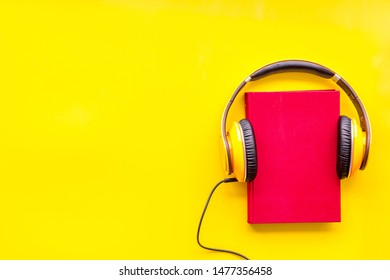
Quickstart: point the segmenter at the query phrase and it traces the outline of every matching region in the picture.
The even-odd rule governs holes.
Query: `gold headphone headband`
[[[319,64],[302,60],[285,60],[269,64],[255,71],[248,77],[237,87],[225,108],[222,116],[221,127],[222,139],[227,154],[228,170],[229,175],[233,172],[230,151],[226,131],[226,124],[227,118],[230,108],[236,97],[247,83],[258,80],[270,75],[289,72],[300,72],[312,74],[323,78],[330,79],[340,86],[348,96],[352,102],[359,116],[359,120],[362,130],[366,132],[366,139],[364,156],[359,170],[363,170],[366,166],[368,159],[371,140],[371,130],[369,118],[363,104],[354,90],[341,76],[329,69]]]

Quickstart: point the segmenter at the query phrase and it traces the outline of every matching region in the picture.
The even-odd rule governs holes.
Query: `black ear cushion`
[[[252,127],[250,123],[247,119],[242,119],[239,123],[242,129],[244,140],[245,151],[246,157],[246,176],[245,181],[248,182],[254,180],[257,174],[257,159],[256,146],[255,139]]]
[[[351,162],[352,146],[352,123],[351,119],[346,116],[340,116],[338,122],[338,140],[337,163],[337,174],[340,179],[348,178],[349,174],[350,166]]]

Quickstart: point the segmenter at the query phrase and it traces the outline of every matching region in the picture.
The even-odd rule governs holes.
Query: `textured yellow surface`
[[[364,102],[372,122],[373,144],[367,169],[342,182],[342,223],[331,224],[250,225],[246,223],[246,189],[244,184],[224,185],[216,192],[206,216],[202,236],[205,244],[235,250],[256,259],[390,259],[390,189],[388,168],[390,129],[390,3],[386,1],[135,1],[116,0],[96,1],[1,1],[0,6],[0,259],[232,259],[236,257],[205,251],[197,246],[195,236],[199,216],[211,187],[224,176],[218,151],[220,115],[234,88],[253,70],[272,61],[291,58],[312,60],[330,67],[350,82]],[[252,86],[250,90],[318,89],[334,87],[332,83],[305,75],[292,74],[272,77]],[[232,108],[231,121],[244,115],[242,95]],[[342,112],[352,116],[356,115],[350,102],[342,95]]]

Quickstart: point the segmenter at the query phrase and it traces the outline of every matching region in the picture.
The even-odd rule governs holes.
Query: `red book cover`
[[[245,96],[246,106],[246,117],[251,122],[255,137],[258,161],[258,173],[254,181],[248,183],[248,222],[252,224],[263,223],[292,223],[315,222],[340,222],[340,181],[337,176],[336,169],[337,143],[337,124],[340,112],[339,91],[331,90],[319,90],[317,91],[262,92],[247,92]]]

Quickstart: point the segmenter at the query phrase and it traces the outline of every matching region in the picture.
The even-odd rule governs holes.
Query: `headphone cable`
[[[200,241],[200,232],[203,220],[210,201],[213,194],[218,187],[219,186],[223,183],[228,183],[237,182],[237,179],[233,178],[225,178],[217,183],[213,188],[210,193],[203,210],[199,223],[197,233],[197,242],[199,246],[207,250],[228,253],[233,254],[242,258],[246,260],[250,260],[247,257],[239,253],[229,250],[222,249],[209,247],[203,245]]]

